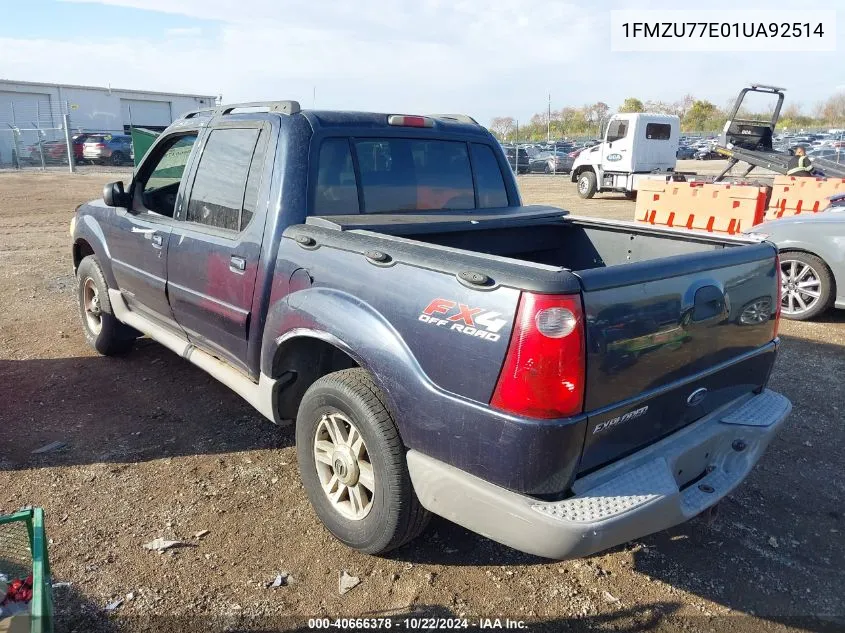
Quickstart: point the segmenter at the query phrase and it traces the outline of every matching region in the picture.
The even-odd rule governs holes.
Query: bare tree
[[[845,93],[838,93],[828,98],[824,104],[822,111],[824,119],[829,123],[839,125],[845,123]]]
[[[513,117],[508,116],[506,117],[503,116],[499,117],[494,117],[491,121],[489,130],[501,140],[504,140],[508,135],[514,131],[515,127],[515,121]]]

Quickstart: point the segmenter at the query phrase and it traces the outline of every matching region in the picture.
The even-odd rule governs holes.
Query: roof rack
[[[478,125],[478,122],[470,116],[463,114],[432,114],[428,117],[439,119],[443,119],[450,120],[463,123],[469,123],[473,124]]]
[[[301,111],[300,105],[297,101],[289,100],[283,101],[245,102],[224,105],[211,108],[206,108],[193,111],[186,113],[182,118],[187,119],[194,118],[202,115],[206,115],[210,116],[236,114],[240,111],[251,111],[274,112],[289,115],[295,114]]]
[[[299,113],[301,109],[299,102],[292,100],[286,100],[282,101],[271,101],[238,103],[221,106],[215,109],[215,114],[220,114],[224,115],[236,113],[235,110],[258,110],[270,112],[274,112],[289,115]]]
[[[185,113],[182,118],[186,119],[193,118],[197,117],[204,113],[208,113],[209,115],[214,112],[215,108],[205,108]]]

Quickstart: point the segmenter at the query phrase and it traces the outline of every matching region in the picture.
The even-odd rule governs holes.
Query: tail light
[[[777,291],[776,294],[776,309],[775,314],[773,338],[778,336],[782,307],[782,271],[780,263],[779,253],[775,259]]]
[[[95,148],[99,149],[103,149],[107,146],[105,144],[101,143],[96,143],[94,146]]]
[[[547,419],[567,417],[583,411],[585,372],[585,350],[583,313],[579,295],[542,295],[525,292],[521,296],[515,324],[503,368],[491,400],[493,408],[528,417]]]

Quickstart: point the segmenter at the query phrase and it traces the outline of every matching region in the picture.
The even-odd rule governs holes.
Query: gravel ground
[[[587,559],[560,563],[523,555],[437,518],[421,538],[383,559],[359,554],[334,541],[316,520],[299,481],[292,429],[272,427],[232,392],[156,343],[143,340],[127,359],[98,358],[85,344],[76,313],[67,229],[75,205],[98,195],[105,181],[129,175],[123,174],[0,173],[0,503],[0,513],[35,504],[45,508],[54,580],[68,584],[55,588],[57,631],[99,632],[126,630],[269,630],[307,626],[309,617],[404,615],[479,618],[509,617],[526,621],[530,629],[757,631],[842,630],[845,625],[844,429],[845,313],[833,311],[814,323],[782,323],[783,346],[771,384],[791,398],[795,409],[786,427],[746,483],[722,503],[718,517],[702,518]],[[581,202],[565,177],[526,176],[519,181],[526,202],[557,204],[579,214],[630,219],[635,204],[612,194]],[[186,544],[160,554],[141,547],[159,536]],[[338,593],[338,579],[344,571],[361,581],[345,595]],[[63,449],[35,456],[32,451],[53,441],[66,443]],[[291,574],[283,587],[266,588],[279,574]],[[123,600],[110,612],[105,606]]]

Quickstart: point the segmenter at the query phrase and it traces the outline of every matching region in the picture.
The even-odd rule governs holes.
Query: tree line
[[[528,122],[520,122],[509,116],[493,117],[488,128],[500,140],[545,140],[548,133],[552,139],[574,136],[600,136],[602,123],[611,112],[610,106],[602,101],[580,107],[567,107],[557,110],[541,112],[533,115]],[[689,132],[712,132],[721,131],[734,100],[722,107],[707,100],[698,99],[688,94],[678,101],[669,103],[661,101],[643,101],[634,97],[626,98],[618,108],[617,112],[651,112],[676,115],[681,119],[681,130]],[[810,114],[805,113],[800,103],[787,105],[780,114],[778,129],[789,129],[845,127],[845,93],[838,93],[815,105]],[[772,112],[757,113],[739,112],[743,118],[760,118],[768,120]]]

